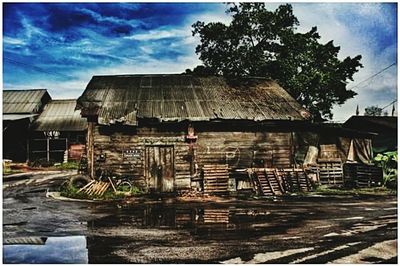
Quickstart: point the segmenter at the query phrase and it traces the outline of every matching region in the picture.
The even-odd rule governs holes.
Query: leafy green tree
[[[362,56],[348,57],[342,60],[338,58],[339,47],[334,45],[332,40],[324,45],[319,42],[320,38],[316,27],[305,33],[296,32],[296,28],[299,24],[290,4],[281,5],[274,11],[267,10],[264,3],[241,3],[237,4],[230,4],[227,12],[232,15],[232,22],[228,25],[218,22],[205,24],[199,21],[192,25],[193,29],[193,35],[199,36],[201,43],[196,47],[196,51],[203,63],[200,74],[207,72],[218,75],[233,77],[255,76],[274,79],[305,107],[313,114],[315,120],[332,118],[331,108],[336,104],[343,104],[346,100],[355,96],[355,92],[346,88],[348,81],[353,80],[353,76],[362,66],[360,62]],[[193,74],[197,73],[195,68]]]
[[[382,114],[382,108],[380,108],[376,106],[368,106],[370,107],[366,107],[365,110],[364,115],[371,116],[381,116]]]

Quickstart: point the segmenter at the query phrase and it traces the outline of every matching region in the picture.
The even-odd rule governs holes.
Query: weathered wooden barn
[[[33,120],[40,114],[44,107],[51,99],[51,98],[47,91],[42,89],[36,90],[3,90],[3,159],[10,159],[17,162],[25,162],[28,157],[28,149],[29,127]]]
[[[257,78],[234,80],[218,77],[197,77],[185,75],[121,75],[117,76],[94,76],[78,101],[77,107],[88,122],[87,151],[89,175],[98,177],[103,171],[111,172],[115,175],[128,177],[144,190],[166,192],[191,189],[207,192],[242,191],[251,190],[264,195],[278,195],[287,191],[300,191],[309,190],[313,182],[327,185],[340,186],[348,184],[352,186],[371,186],[382,178],[371,163],[372,159],[371,139],[373,134],[330,124],[315,124],[310,121],[310,114],[274,81]]]
[[[94,76],[78,101],[77,107],[88,122],[87,152],[90,176],[94,176],[105,170],[112,171],[115,175],[128,176],[138,185],[144,189],[164,192],[189,189],[200,189],[203,178],[204,191],[213,186],[213,176],[218,177],[222,172],[239,173],[247,168],[289,168],[293,166],[295,150],[294,133],[297,127],[304,127],[310,117],[309,113],[275,82],[264,79],[254,79],[230,80],[220,77],[196,77],[185,75],[120,75],[116,76]],[[218,184],[213,188],[218,192]]]
[[[30,161],[45,159],[48,161],[55,162],[79,161],[85,149],[87,124],[86,119],[82,118],[79,110],[75,110],[76,104],[76,99],[64,99],[62,100],[52,100],[45,106],[43,111],[32,124],[30,130],[29,152],[28,152]]]

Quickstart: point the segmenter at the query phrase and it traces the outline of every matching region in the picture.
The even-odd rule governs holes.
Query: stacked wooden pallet
[[[229,169],[227,164],[214,164],[212,165],[205,165],[203,166],[204,178],[204,192],[207,193],[221,193],[226,192],[228,191]]]
[[[383,181],[383,173],[382,168],[372,165],[368,165],[356,163],[349,163],[344,165],[345,185],[349,187],[358,187],[360,188],[365,187],[369,187],[380,186]]]
[[[342,163],[340,159],[320,159],[318,160],[319,170],[319,177],[320,183],[321,185],[334,186],[342,186],[343,184],[343,176]]]

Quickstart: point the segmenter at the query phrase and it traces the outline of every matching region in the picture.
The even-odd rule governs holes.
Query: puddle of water
[[[5,239],[3,247],[3,263],[44,264],[67,263],[71,264],[104,263],[128,263],[132,257],[139,257],[138,253],[130,254],[131,250],[141,250],[146,245],[157,254],[157,246],[170,245],[164,249],[173,247],[175,242],[182,249],[198,249],[195,243],[214,243],[220,241],[224,243],[229,241],[238,245],[244,241],[252,241],[261,237],[277,235],[286,233],[290,228],[296,228],[303,225],[305,217],[311,216],[306,212],[300,212],[289,216],[281,211],[279,206],[274,208],[268,207],[197,205],[141,204],[143,205],[127,206],[107,211],[108,216],[93,220],[87,222],[87,236],[52,237],[42,238],[33,237],[22,239]],[[126,256],[120,257],[118,251],[123,253],[129,251]],[[187,247],[182,247],[182,243],[187,243]],[[166,252],[163,256],[168,256],[170,252]],[[154,261],[159,261],[156,255]],[[297,238],[288,234],[288,237]],[[145,256],[150,256],[147,252]]]
[[[46,237],[38,238],[33,237],[25,238],[11,239],[5,240],[5,244],[3,244],[3,263],[8,264],[59,264],[63,263],[72,264],[88,264],[88,253],[86,239],[84,236],[69,236],[67,237]]]
[[[133,208],[126,207],[121,209],[115,214],[88,222],[89,230],[107,230],[107,228],[122,226],[134,229],[158,229],[165,230],[174,229],[186,231],[198,238],[210,240],[223,238],[227,240],[232,240],[247,239],[263,235],[267,233],[271,235],[285,233],[287,229],[294,225],[300,225],[304,219],[303,214],[299,214],[288,217],[286,214],[282,214],[279,209],[275,210],[261,207],[249,207],[245,208],[237,207],[192,206],[168,206],[160,204],[146,205],[136,206]]]

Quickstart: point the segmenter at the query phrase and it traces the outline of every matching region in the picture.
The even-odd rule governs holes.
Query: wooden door
[[[146,149],[146,176],[149,188],[156,191],[161,192],[172,192],[174,188],[174,150],[173,146],[147,146]]]

